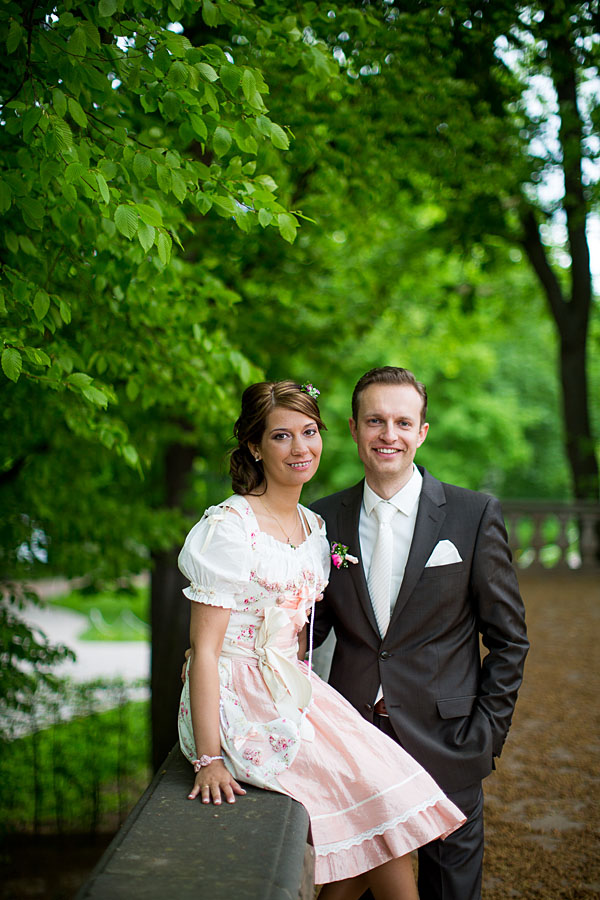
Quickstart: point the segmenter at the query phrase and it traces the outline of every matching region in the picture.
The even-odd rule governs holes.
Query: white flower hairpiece
[[[301,387],[301,391],[306,393],[315,400],[319,397],[320,391],[310,383],[304,383]]]

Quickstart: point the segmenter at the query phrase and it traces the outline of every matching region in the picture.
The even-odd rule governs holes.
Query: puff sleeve
[[[244,520],[236,511],[226,506],[215,506],[208,509],[202,518],[189,532],[178,558],[179,569],[190,582],[190,586],[182,591],[192,601],[230,609],[236,609],[236,597],[244,592],[248,585],[250,572],[250,543]]]

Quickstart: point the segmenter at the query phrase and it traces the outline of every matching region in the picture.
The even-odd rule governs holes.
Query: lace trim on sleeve
[[[212,588],[207,588],[201,585],[191,582],[189,586],[183,589],[183,594],[191,601],[222,608],[235,609],[235,602],[233,597],[219,592]]]

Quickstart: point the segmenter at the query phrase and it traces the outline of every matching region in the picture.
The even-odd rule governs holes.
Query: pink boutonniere
[[[359,562],[358,558],[348,553],[349,547],[338,542],[333,542],[331,546],[331,559],[334,566],[339,569],[348,567],[348,563],[356,564]]]

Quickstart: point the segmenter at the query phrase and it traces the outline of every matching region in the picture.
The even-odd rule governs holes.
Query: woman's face
[[[303,413],[277,406],[267,416],[265,428],[260,444],[249,446],[253,455],[259,454],[263,463],[263,467],[268,484],[278,483],[282,486],[301,486],[312,478],[317,471],[322,450],[322,440],[316,421]]]

